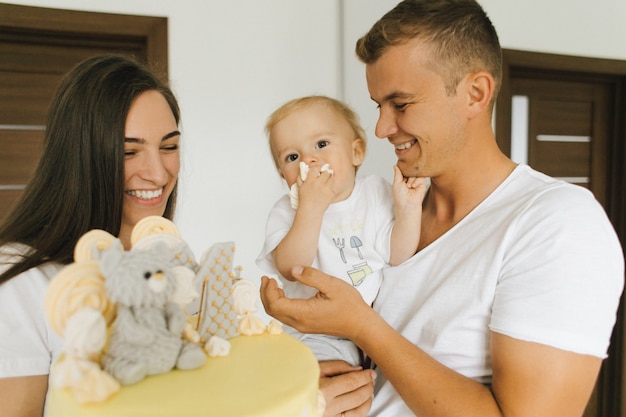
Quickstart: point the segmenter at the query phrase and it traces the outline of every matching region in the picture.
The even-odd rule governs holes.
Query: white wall
[[[395,160],[388,143],[374,139],[373,130],[376,119],[376,110],[367,93],[363,67],[353,55],[354,43],[382,14],[396,4],[396,0],[214,0],[106,0],[8,0],[8,3],[102,12],[164,16],[169,18],[169,47],[171,84],[180,101],[183,120],[183,169],[181,173],[181,196],[176,220],[183,236],[190,244],[198,256],[214,242],[235,241],[238,249],[234,263],[243,266],[243,276],[257,283],[261,273],[253,262],[262,245],[266,215],[276,199],[286,190],[274,170],[263,131],[265,119],[274,108],[288,99],[307,94],[319,93],[343,98],[358,111],[369,136],[369,154],[361,173],[377,172],[390,179]],[[481,0],[499,33],[503,47],[508,48],[626,60],[626,0]]]

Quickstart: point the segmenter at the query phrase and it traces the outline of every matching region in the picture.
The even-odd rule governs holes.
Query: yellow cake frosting
[[[317,417],[319,365],[316,359],[308,347],[286,334],[274,335],[267,334],[235,337],[229,340],[232,345],[229,355],[223,357],[209,358],[201,368],[188,371],[173,370],[165,374],[148,377],[136,385],[125,386],[105,402],[97,404],[78,404],[68,389],[49,388],[46,417],[156,417],[160,416],[189,417]]]

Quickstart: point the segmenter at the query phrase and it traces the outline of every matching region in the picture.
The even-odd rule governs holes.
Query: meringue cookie
[[[204,349],[205,349],[210,357],[221,357],[226,356],[229,354],[231,346],[230,342],[220,337],[216,336],[212,336],[205,345]]]

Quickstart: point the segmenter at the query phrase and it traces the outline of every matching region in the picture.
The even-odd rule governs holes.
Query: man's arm
[[[0,378],[0,415],[4,417],[41,417],[43,414],[44,405],[48,384],[48,375],[38,375],[36,376],[15,377],[7,378]]]
[[[308,333],[326,333],[349,338],[359,346],[378,366],[413,412],[423,417],[476,416],[484,417],[497,416],[511,417],[566,416],[578,417],[582,414],[597,376],[601,360],[594,357],[575,354],[540,344],[525,342],[495,333],[491,333],[492,342],[491,349],[493,364],[493,390],[442,365],[389,326],[375,311],[365,304],[354,289],[342,281],[310,268],[294,268],[294,275],[300,282],[318,288],[319,294],[307,300],[292,300],[285,298],[275,284],[264,278],[261,289],[263,302],[267,312],[285,323]]]
[[[491,345],[493,373],[492,389],[505,416],[581,416],[592,392],[602,362],[600,358],[561,350],[546,345],[518,340],[504,335],[491,332]]]

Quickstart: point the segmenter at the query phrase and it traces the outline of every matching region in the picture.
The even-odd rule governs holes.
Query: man
[[[496,32],[480,5],[472,0],[405,0],[383,17],[357,44],[357,55],[365,63],[369,94],[381,109],[375,135],[387,139],[394,147],[404,177],[430,177],[431,185],[423,205],[422,232],[417,254],[402,265],[386,270],[382,288],[372,309],[359,300],[355,290],[336,279],[309,268],[294,268],[294,278],[319,290],[317,296],[308,300],[288,300],[272,280],[262,279],[262,299],[268,313],[306,333],[322,332],[349,338],[357,344],[376,366],[379,373],[371,416],[581,416],[586,405],[608,346],[623,285],[624,261],[619,242],[602,208],[587,190],[548,177],[525,166],[517,166],[498,149],[491,125],[493,106],[501,81],[501,52]],[[345,381],[329,379],[337,401],[330,397],[327,415],[365,415],[370,404],[357,397]]]

